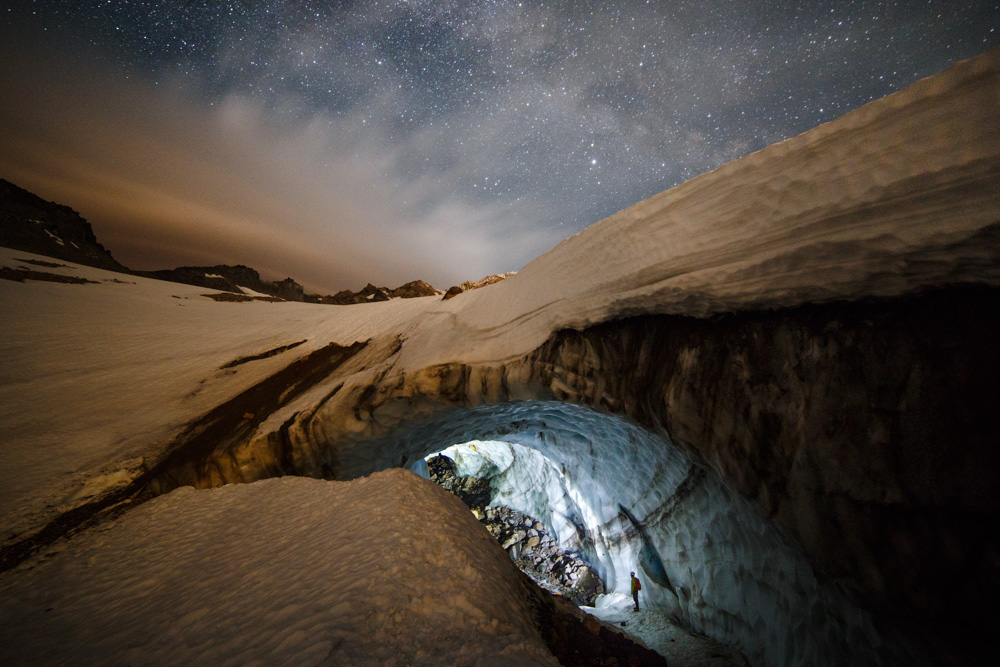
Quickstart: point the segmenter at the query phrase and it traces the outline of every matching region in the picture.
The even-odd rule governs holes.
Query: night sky
[[[720,165],[821,124],[967,58],[1000,45],[1000,3],[927,0],[818,2],[709,0],[656,2],[360,1],[250,1],[3,0],[0,14],[0,177],[80,211],[119,261],[138,269],[221,263],[248,263],[269,278],[294,277],[315,292],[358,289],[369,281],[390,287],[421,278],[440,288],[488,274],[517,269],[561,240],[614,212]]]

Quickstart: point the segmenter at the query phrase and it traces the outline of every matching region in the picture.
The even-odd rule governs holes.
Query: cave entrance
[[[667,440],[624,418],[595,411],[589,408],[560,402],[526,400],[451,411],[441,418],[398,430],[379,442],[359,443],[358,448],[338,453],[342,471],[350,461],[372,467],[346,475],[353,478],[388,465],[370,459],[374,452],[395,460],[395,465],[420,469],[425,458],[454,447],[451,452],[469,466],[491,474],[496,490],[495,501],[537,519],[563,550],[577,554],[593,568],[608,592],[629,596],[630,571],[638,571],[644,544],[642,534],[621,510],[623,506],[642,520],[662,521],[666,503],[691,475],[700,475],[700,469]],[[643,595],[651,606],[661,606],[663,596],[673,596],[668,587],[644,586]],[[674,549],[676,533],[654,531],[667,537],[666,542],[651,545],[657,550]],[[697,555],[697,550],[687,548],[685,552]],[[472,458],[474,445],[480,452]]]
[[[785,537],[751,502],[729,489],[713,470],[687,456],[661,432],[654,432],[620,416],[562,402],[528,400],[453,410],[432,420],[403,426],[382,439],[339,450],[341,470],[357,476],[392,465],[421,469],[427,457],[450,448],[471,467],[504,470],[509,481],[497,486],[494,498],[540,521],[556,540],[581,554],[603,581],[610,597],[630,598],[630,571],[635,570],[644,584],[639,605],[654,608],[690,630],[737,648],[752,664],[830,664],[868,664],[875,660],[881,640],[869,614],[858,608],[840,588],[818,577],[800,548]],[[469,458],[471,451],[492,450],[491,457]],[[528,452],[520,465],[515,445]]]
[[[479,440],[451,446],[418,462],[413,469],[423,475],[425,466],[428,477],[461,499],[506,551],[516,565],[542,588],[562,596],[581,606],[593,606],[598,596],[606,591],[603,579],[587,557],[594,552],[592,536],[586,527],[585,511],[586,503],[576,496],[575,489],[567,488],[564,476],[555,463],[534,449],[510,442]]]

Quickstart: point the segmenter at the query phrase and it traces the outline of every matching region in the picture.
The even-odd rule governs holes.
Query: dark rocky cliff
[[[156,279],[193,285],[219,290],[242,293],[241,287],[246,287],[253,290],[289,301],[305,301],[304,288],[291,278],[278,281],[264,281],[256,270],[243,265],[217,265],[206,267],[181,267],[169,270],[145,271],[132,271],[136,275]]]
[[[0,246],[11,248],[93,267],[155,279],[242,294],[240,286],[288,301],[344,305],[388,300],[392,298],[410,298],[438,295],[438,291],[422,280],[412,281],[394,289],[368,285],[357,293],[346,290],[333,295],[306,294],[303,286],[290,277],[277,281],[264,281],[257,271],[245,265],[186,266],[173,269],[146,271],[132,270],[119,263],[97,240],[90,223],[69,207],[47,201],[5,180],[0,179]]]
[[[429,284],[421,280],[415,280],[393,289],[382,287],[377,287],[370,283],[359,291],[343,290],[334,295],[323,296],[309,295],[306,300],[333,305],[349,305],[354,304],[387,301],[393,298],[413,298],[437,295],[439,292]]]
[[[89,222],[71,208],[47,201],[5,180],[0,179],[0,245],[19,250],[85,265],[120,272],[128,272],[98,241]]]

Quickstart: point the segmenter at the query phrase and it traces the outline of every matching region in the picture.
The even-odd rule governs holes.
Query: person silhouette
[[[635,571],[630,572],[631,582],[631,592],[634,602],[634,611],[639,611],[639,607],[638,594],[641,589],[641,583],[635,575]]]

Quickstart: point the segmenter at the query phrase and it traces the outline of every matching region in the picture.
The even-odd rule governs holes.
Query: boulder
[[[452,286],[447,290],[442,299],[443,300],[448,300],[460,294],[464,291],[460,286]]]

